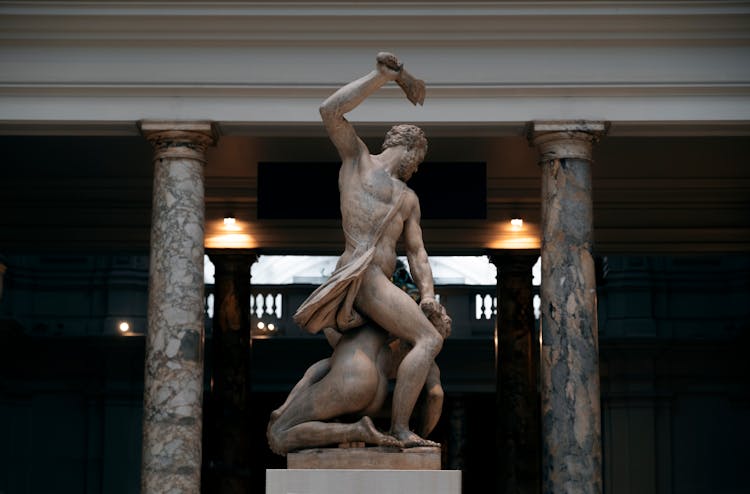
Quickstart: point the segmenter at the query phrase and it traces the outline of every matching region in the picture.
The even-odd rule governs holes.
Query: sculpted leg
[[[411,343],[412,348],[406,355],[399,366],[394,390],[391,433],[407,447],[424,446],[440,446],[436,443],[422,438],[409,430],[409,420],[419,395],[425,384],[428,373],[442,346],[442,338],[417,305],[409,296],[393,284],[380,272],[373,270],[366,274],[355,303],[358,309],[390,333]]]
[[[316,382],[320,381],[330,370],[330,358],[319,361],[308,368],[303,376],[290,392],[285,402],[277,409],[271,413],[271,420],[274,421],[281,415],[282,415],[289,405],[302,390],[307,388]]]
[[[422,355],[413,355],[413,349],[402,362],[398,372],[394,391],[392,417],[391,433],[403,443],[404,447],[439,446],[439,444],[421,437],[409,430],[409,421],[415,404],[422,387],[421,384],[414,395],[415,387],[411,378],[417,379],[421,373],[420,367]],[[409,359],[410,355],[416,358]]]
[[[434,362],[427,376],[424,390],[426,394],[420,423],[418,431],[421,436],[425,436],[429,435],[437,424],[441,414],[444,397],[444,392],[440,380],[440,372],[438,367]]]
[[[394,437],[377,430],[369,417],[365,416],[355,423],[340,423],[313,421],[300,424],[282,432],[274,452],[282,454],[298,449],[350,442],[363,442],[380,446],[400,447],[401,443]]]
[[[269,445],[274,452],[282,454],[295,449],[355,441],[391,446],[401,445],[394,438],[378,432],[368,417],[352,424],[336,423],[324,421],[350,414],[360,414],[372,409],[380,408],[385,395],[381,391],[387,378],[383,370],[378,367],[378,355],[385,347],[386,333],[382,330],[364,327],[352,330],[344,336],[336,347],[333,356],[312,366],[291,393],[285,404],[272,414],[267,431]]]

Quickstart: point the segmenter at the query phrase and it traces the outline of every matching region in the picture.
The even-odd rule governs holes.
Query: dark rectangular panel
[[[487,196],[486,173],[486,164],[482,162],[426,162],[421,165],[415,175],[409,180],[408,185],[418,194],[423,219],[486,219],[486,204]]]
[[[331,219],[340,218],[338,182],[339,163],[324,162],[308,163],[282,163],[260,162],[258,166],[258,219]],[[446,162],[428,163],[421,165],[408,184],[419,196],[423,219],[486,219],[486,165],[482,162]]]
[[[325,219],[340,218],[338,180],[339,163],[324,162],[306,163],[268,163],[260,162],[258,166],[258,219]]]

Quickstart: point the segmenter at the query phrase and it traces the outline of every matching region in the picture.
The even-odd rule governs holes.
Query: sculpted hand
[[[379,71],[398,84],[412,103],[422,105],[424,102],[426,91],[426,87],[424,81],[416,78],[404,69],[403,65],[393,53],[384,52],[380,52],[377,57],[377,66]]]
[[[396,80],[400,75],[403,69],[403,65],[394,54],[386,52],[381,52],[376,56],[378,70],[390,80]]]
[[[420,302],[420,307],[425,315],[444,339],[451,334],[452,320],[446,312],[444,307],[433,298],[425,298]]]
[[[439,310],[439,304],[434,297],[423,297],[420,303],[420,307],[427,317]]]

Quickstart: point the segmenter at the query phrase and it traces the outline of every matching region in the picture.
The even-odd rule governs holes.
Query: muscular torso
[[[339,185],[343,228],[346,235],[346,248],[338,264],[347,263],[355,253],[374,245],[375,255],[372,265],[388,276],[394,271],[396,262],[396,245],[403,232],[405,222],[413,212],[416,195],[401,181],[392,177],[374,162],[369,154],[362,154],[359,158],[359,162],[343,162],[339,177]],[[392,215],[379,238],[375,238],[384,220],[400,200],[399,208]]]

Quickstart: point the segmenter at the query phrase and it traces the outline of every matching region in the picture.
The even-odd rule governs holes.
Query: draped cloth
[[[400,209],[404,199],[406,187],[402,185],[397,192],[398,196],[369,242],[360,242],[351,236],[350,232],[344,231],[348,242],[355,244],[355,250],[349,261],[337,267],[328,280],[318,287],[299,307],[293,317],[296,323],[309,332],[314,334],[325,328],[329,327],[342,331],[363,325],[366,319],[354,308],[354,301],[359,291],[364,273],[370,265],[375,255],[376,248],[385,229]]]

